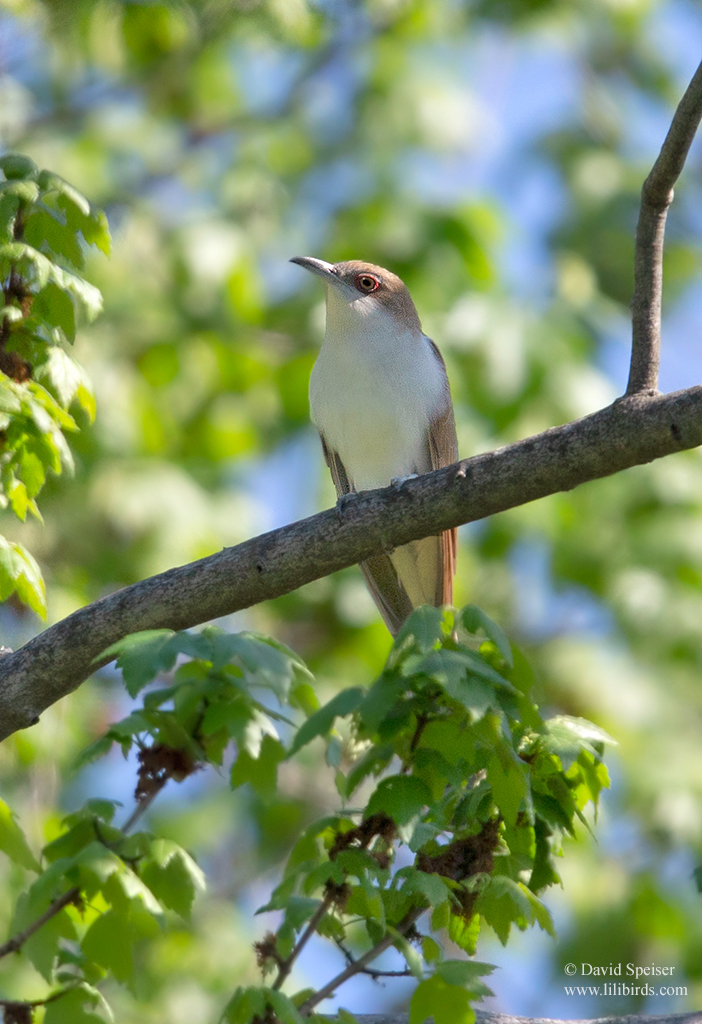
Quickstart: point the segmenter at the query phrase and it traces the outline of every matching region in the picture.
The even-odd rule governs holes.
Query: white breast
[[[427,435],[429,421],[446,402],[446,383],[445,372],[428,339],[420,333],[403,329],[398,332],[396,321],[383,311],[371,313],[363,318],[334,317],[329,309],[326,337],[310,378],[310,402],[312,419],[330,447],[338,453],[354,489],[361,490],[387,486],[393,478],[431,469],[428,457]]]

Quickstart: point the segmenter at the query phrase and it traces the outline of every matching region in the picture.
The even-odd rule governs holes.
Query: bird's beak
[[[290,262],[297,264],[328,281],[335,279],[336,273],[334,265],[313,257],[304,256],[306,257],[297,257],[291,258]]]

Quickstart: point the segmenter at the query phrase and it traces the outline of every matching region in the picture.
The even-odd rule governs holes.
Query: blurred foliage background
[[[444,352],[453,389],[462,456],[485,450],[592,411],[625,390],[637,194],[702,50],[702,5],[696,0],[213,0],[153,4],[109,0],[0,0],[0,143],[63,175],[107,211],[115,243],[112,259],[90,254],[87,277],[104,292],[105,313],[76,339],[75,355],[92,376],[98,399],[97,423],[73,438],[76,477],[51,480],[43,495],[44,526],[3,519],[0,531],[31,549],[46,576],[51,621],[123,585],[329,506],[334,496],[308,416],[307,381],[323,332],[323,294],[288,257],[360,258],[391,267],[408,283],[425,327]],[[595,842],[584,836],[566,850],[563,895],[549,900],[559,926],[559,942],[531,932],[506,950],[488,943],[478,954],[499,964],[491,1008],[539,1016],[587,1017],[638,1008],[659,1013],[698,1007],[702,998],[702,900],[691,877],[702,852],[702,759],[700,755],[702,640],[702,460],[692,451],[501,515],[463,530],[455,601],[480,603],[520,643],[535,668],[537,698],[544,709],[589,717],[618,738],[613,790],[605,796]],[[276,801],[267,803],[211,772],[170,788],[151,812],[161,831],[187,846],[206,869],[211,889],[198,905],[193,927],[164,934],[135,991],[109,993],[121,1021],[211,1022],[234,986],[257,978],[250,942],[267,924],[254,918],[299,827],[335,803],[333,785],[310,755],[309,772],[287,766]],[[118,678],[107,671],[2,746],[2,788],[38,848],[87,794],[131,801],[135,767],[116,756],[75,776],[69,768],[79,749],[130,707]],[[372,680],[391,643],[354,568],[227,621],[271,633],[293,647],[311,666],[326,697],[343,685]],[[700,381],[702,178],[696,144],[676,196],[668,230],[662,388],[684,387]],[[565,996],[566,962],[670,965],[689,996],[633,1000]],[[403,1004],[407,983],[381,988],[365,979],[338,999],[359,1013]],[[11,603],[0,610],[1,639],[15,648],[41,627],[34,615]],[[5,994],[31,998],[40,977],[5,959],[0,977]],[[298,964],[298,987],[338,962],[314,944]],[[2,859],[0,884],[9,895],[22,882]],[[0,899],[0,931],[8,928],[9,900]]]

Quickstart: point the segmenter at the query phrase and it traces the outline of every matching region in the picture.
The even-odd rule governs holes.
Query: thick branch
[[[78,686],[105,660],[98,657],[108,646],[134,631],[158,628],[184,629],[278,596],[393,547],[494,514],[702,443],[702,386],[667,395],[632,395],[584,418],[405,483],[400,489],[392,487],[350,496],[341,512],[334,508],[200,560],[144,580],[80,610],[40,634],[16,652],[0,657],[0,739],[34,723],[42,711]]]
[[[657,390],[660,353],[662,276],[663,270],[663,245],[667,211],[673,199],[673,188],[683,168],[689,149],[702,117],[702,64],[700,64],[677,109],[660,153],[642,188],[640,212],[636,235],[635,258],[635,289],[632,305],[632,353],[627,395]]]
[[[702,1024],[702,1013],[693,1012],[664,1015],[650,1015],[640,1014],[598,1018],[585,1020],[570,1020],[566,1022],[551,1019],[519,1017],[476,1009],[476,1024]],[[358,1024],[408,1024],[408,1015],[400,1013],[390,1014],[355,1014]],[[329,1017],[330,1024],[335,1018]]]

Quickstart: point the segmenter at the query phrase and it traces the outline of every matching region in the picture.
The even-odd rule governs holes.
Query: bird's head
[[[421,326],[416,309],[406,286],[398,276],[384,268],[357,260],[352,260],[331,264],[313,257],[294,257],[291,261],[321,277],[326,284],[328,325],[332,321],[349,326],[354,323],[367,325],[369,319],[390,317],[396,322],[398,330],[421,332]]]

